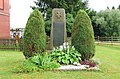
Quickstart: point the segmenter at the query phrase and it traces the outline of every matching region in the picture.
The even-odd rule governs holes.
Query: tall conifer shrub
[[[30,15],[27,22],[24,33],[23,40],[24,45],[23,46],[23,53],[26,58],[28,58],[34,56],[36,54],[43,54],[41,53],[45,50],[46,46],[46,36],[44,22],[43,17],[39,11],[40,10],[35,9]]]
[[[72,41],[71,42],[74,47],[75,45],[76,50],[78,50],[81,54],[81,59],[84,60],[88,60],[94,56],[95,52],[94,36],[94,34],[90,18],[89,17],[85,11],[81,10],[77,13],[77,14],[74,21],[74,25],[72,33]]]

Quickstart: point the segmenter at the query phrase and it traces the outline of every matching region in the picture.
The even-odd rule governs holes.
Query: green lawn
[[[25,60],[23,55],[22,52],[14,51],[0,51],[0,79],[120,79],[120,46],[105,46],[107,45],[102,46],[98,45],[100,46],[96,46],[96,54],[94,58],[95,59],[100,62],[100,66],[99,64],[101,70],[102,70],[101,72],[95,71],[45,71],[30,73],[18,73],[20,74],[14,73],[12,72],[14,68],[18,65],[19,65]]]

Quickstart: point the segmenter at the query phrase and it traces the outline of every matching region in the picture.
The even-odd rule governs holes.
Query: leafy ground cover
[[[22,64],[25,59],[22,53],[23,52],[15,51],[0,51],[0,79],[119,79],[120,77],[120,50],[120,46],[108,45],[97,45],[96,48],[96,54],[94,58],[96,60],[100,62],[99,66],[101,70],[101,71],[97,72],[99,71],[44,71],[29,73],[15,73],[13,72],[15,67],[16,67],[21,64]]]

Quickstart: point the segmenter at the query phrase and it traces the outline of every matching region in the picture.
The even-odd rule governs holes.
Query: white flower
[[[66,42],[62,44],[64,45],[62,46],[66,46]]]
[[[66,49],[68,45],[68,42],[67,42],[63,43],[64,50],[65,49]]]
[[[68,46],[68,42],[64,42],[66,43],[63,43],[63,45]]]
[[[55,51],[55,48],[52,49]]]
[[[77,66],[78,63],[76,62],[74,62],[73,65]]]
[[[72,46],[72,49],[75,50],[74,46]]]
[[[63,46],[61,44],[59,50],[62,51],[63,50]]]

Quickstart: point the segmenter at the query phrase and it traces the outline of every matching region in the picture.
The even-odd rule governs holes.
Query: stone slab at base
[[[81,65],[77,66],[71,65],[60,65],[62,66],[57,69],[58,70],[91,70],[100,71],[100,70],[97,66],[95,67],[89,67],[86,65]]]

